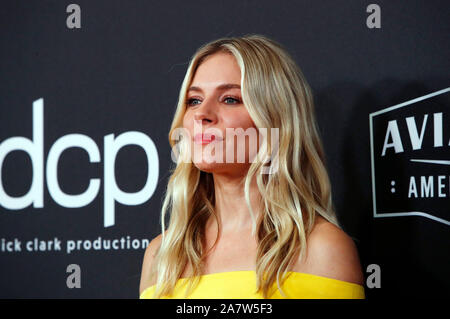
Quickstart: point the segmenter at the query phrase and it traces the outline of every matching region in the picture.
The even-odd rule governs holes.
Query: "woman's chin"
[[[208,163],[204,161],[203,162],[193,163],[198,169],[207,173],[211,173],[243,176],[248,169],[251,164],[247,163],[235,163],[231,164],[223,163],[216,163],[218,162]]]
[[[204,161],[202,162],[194,163],[194,165],[200,170],[209,173],[217,172],[223,169],[224,163],[218,163],[214,162],[210,163]]]

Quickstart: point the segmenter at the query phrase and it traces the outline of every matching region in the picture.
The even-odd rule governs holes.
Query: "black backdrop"
[[[75,1],[81,9],[81,28],[67,28],[69,1],[2,1],[0,12],[0,148],[23,143],[11,137],[22,137],[34,142],[37,169],[33,171],[31,157],[22,151],[5,152],[1,170],[2,192],[0,196],[0,297],[7,298],[99,298],[137,298],[144,243],[160,233],[159,214],[171,160],[167,135],[189,58],[201,44],[220,37],[255,33],[269,36],[286,46],[301,67],[314,92],[318,121],[325,148],[336,208],[343,227],[356,241],[364,270],[368,265],[377,264],[381,270],[381,288],[365,288],[368,298],[405,296],[418,297],[448,296],[449,276],[448,232],[450,184],[449,155],[449,93],[443,90],[449,87],[449,6],[447,1],[377,1],[381,14],[381,28],[369,28],[366,23],[370,1]],[[84,193],[92,179],[98,179],[98,193],[90,200],[73,199],[64,201],[78,207],[66,207],[57,202],[49,190],[47,171],[49,153],[59,138],[76,133],[74,140],[92,147],[91,163],[87,151],[77,147],[68,148],[60,154],[56,173],[61,191],[71,195]],[[137,193],[146,185],[148,172],[157,189],[146,193],[140,204],[122,204],[106,193],[112,184],[105,185],[105,178],[114,178],[121,191]],[[124,145],[115,156],[106,155],[125,132],[141,132],[141,142],[150,147],[153,142],[157,149],[147,153],[138,145]],[[34,177],[37,182],[33,191],[36,207],[29,201],[25,208],[10,209],[7,197],[19,197],[28,194]],[[68,289],[66,268],[75,263],[81,268],[81,288]],[[419,137],[426,113],[428,117],[420,149],[413,149],[414,130],[407,126],[406,117],[413,117]],[[439,94],[379,115],[373,113],[435,92]],[[394,121],[402,139],[403,152],[391,145],[396,132],[387,130],[389,121]],[[434,194],[423,195],[420,176],[433,177]],[[94,249],[99,238],[116,242],[117,249]],[[419,198],[408,197],[412,176],[417,185]],[[60,250],[50,250],[39,241],[60,241]],[[440,164],[411,162],[411,158],[448,161]],[[40,100],[43,107],[41,125],[37,106],[33,118],[33,102]],[[81,246],[68,251],[66,246],[80,240]],[[39,155],[39,128],[42,133],[42,155]],[[386,154],[381,156],[386,135],[388,135]],[[105,197],[115,206],[114,213],[105,203]],[[105,215],[114,218],[105,228]],[[388,216],[399,212],[407,212],[406,216]],[[427,213],[419,217],[410,212]],[[442,134],[443,143],[435,141]]]

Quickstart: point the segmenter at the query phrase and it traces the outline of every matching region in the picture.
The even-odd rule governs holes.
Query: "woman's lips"
[[[200,134],[195,135],[194,140],[195,143],[205,145],[203,144],[208,144],[214,141],[218,141],[222,139],[213,134],[204,134],[198,133]]]

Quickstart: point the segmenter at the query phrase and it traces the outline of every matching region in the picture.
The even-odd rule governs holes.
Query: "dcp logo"
[[[155,191],[158,179],[159,165],[157,150],[152,140],[145,134],[135,131],[128,131],[116,137],[112,134],[106,135],[104,139],[104,181],[103,185],[104,207],[104,227],[114,226],[115,222],[115,201],[127,205],[138,205],[147,201]],[[33,102],[33,135],[32,140],[18,136],[6,139],[0,145],[0,205],[11,210],[23,209],[33,204],[33,208],[43,208],[44,166],[44,118],[43,113],[45,101],[41,98]],[[101,162],[100,152],[98,146],[90,137],[80,134],[69,134],[58,138],[49,150],[45,171],[48,190],[53,200],[61,206],[69,208],[77,208],[86,206],[95,199],[100,189],[100,179],[91,177],[88,187],[83,193],[74,195],[65,193],[61,190],[58,180],[58,164],[61,154],[66,150],[73,147],[80,148],[87,152],[91,163]],[[124,192],[117,185],[115,175],[115,160],[119,150],[127,145],[136,145],[142,148],[147,156],[148,172],[145,185],[140,191],[133,193]],[[5,191],[1,175],[4,159],[12,151],[24,151],[29,155],[32,164],[33,174],[30,190],[24,195],[19,197],[9,196]]]

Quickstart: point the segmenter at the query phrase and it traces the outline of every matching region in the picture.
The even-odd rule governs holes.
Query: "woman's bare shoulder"
[[[319,216],[316,223],[307,239],[307,253],[306,258],[302,263],[298,262],[294,267],[294,271],[310,273],[321,276],[359,284],[363,284],[363,275],[357,249],[353,239],[349,236],[339,227]]]
[[[142,266],[141,276],[140,283],[140,294],[147,288],[151,286],[155,283],[155,278],[151,276],[152,272],[153,261],[157,251],[160,246],[162,238],[162,233],[152,240],[147,247],[145,251]]]

